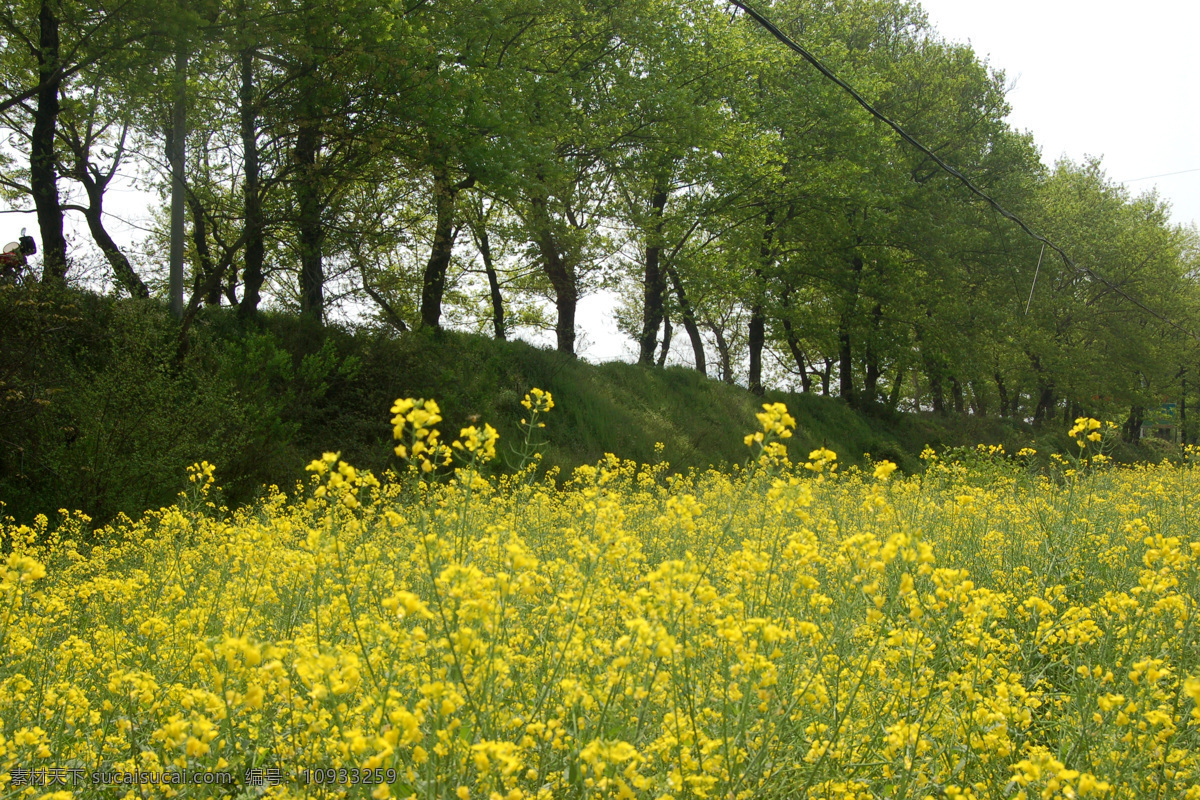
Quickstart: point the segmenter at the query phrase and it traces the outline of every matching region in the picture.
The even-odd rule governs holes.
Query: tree
[[[131,43],[149,35],[155,22],[146,8],[131,0],[91,0],[81,3],[64,3],[59,0],[21,0],[0,13],[0,33],[7,42],[0,54],[0,73],[4,87],[0,96],[0,111],[14,129],[28,132],[29,190],[35,205],[42,242],[43,282],[62,283],[67,274],[66,245],[58,182],[57,130],[61,96],[70,80],[85,70],[102,68]]]
[[[127,157],[127,145],[131,123],[127,116],[118,111],[114,113],[107,109],[100,88],[96,85],[90,92],[69,100],[61,120],[59,138],[65,147],[67,163],[61,173],[81,183],[87,199],[87,205],[65,204],[63,209],[79,211],[84,215],[93,239],[109,263],[117,281],[132,297],[149,297],[149,289],[106,229],[104,222],[104,195]],[[98,150],[107,163],[101,164],[94,155]]]

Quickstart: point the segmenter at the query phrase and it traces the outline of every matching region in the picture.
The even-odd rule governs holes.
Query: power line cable
[[[1200,340],[1200,336],[1150,308],[1090,268],[1078,265],[1063,249],[1047,238],[1034,230],[1020,217],[1009,211],[987,193],[977,186],[961,172],[949,164],[907,132],[896,122],[883,114],[810,52],[786,35],[768,19],[742,0],[728,0],[732,5],[742,10],[787,47],[801,56],[831,81],[841,88],[869,113],[893,129],[899,137],[929,158],[941,169],[958,180],[971,192],[983,200],[996,212],[1015,223],[1028,235],[1059,254],[1065,264],[1075,271],[1089,276],[1153,317],[1193,338]]]
[[[1157,178],[1166,177],[1190,173],[1196,172],[1200,172],[1200,168],[1193,168],[1178,171],[1130,179],[1121,182],[1124,183],[1128,183],[1135,182]]]
[[[1035,289],[1038,276],[1040,272],[1040,267],[1045,250],[1045,245],[1043,244],[1040,252],[1030,293],[1025,311],[1025,315],[1028,315],[1031,305],[1033,294]]]

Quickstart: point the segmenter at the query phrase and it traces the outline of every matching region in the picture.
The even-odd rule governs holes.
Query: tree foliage
[[[0,14],[0,120],[7,131],[0,190],[11,205],[37,211],[46,283],[72,279],[62,216],[81,214],[118,290],[139,297],[166,293],[166,259],[123,252],[105,227],[105,196],[124,170],[136,169],[167,198],[181,163],[188,235],[182,244],[162,213],[147,250],[166,253],[171,240],[187,250],[180,351],[202,306],[231,305],[252,325],[263,303],[322,322],[341,313],[372,319],[400,333],[451,326],[507,338],[537,328],[552,330],[559,351],[577,351],[579,298],[602,289],[620,296],[619,324],[643,365],[677,360],[760,393],[769,384],[841,396],[851,404],[1033,418],[1128,409],[1132,435],[1146,410],[1182,397],[1196,353],[1196,233],[1170,224],[1166,205],[1155,196],[1133,197],[1107,180],[1098,161],[1042,166],[1034,139],[1008,125],[1003,77],[965,45],[938,38],[919,6],[900,0],[772,0],[761,9],[884,113],[1071,254],[1073,266],[999,215],[747,18],[706,0],[438,0],[335,0],[179,0],[170,9],[136,0],[21,0]]]

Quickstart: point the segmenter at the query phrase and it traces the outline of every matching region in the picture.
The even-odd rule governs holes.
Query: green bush
[[[186,465],[204,458],[220,465],[233,501],[248,500],[260,485],[295,466],[287,446],[299,428],[284,415],[298,388],[308,384],[294,377],[289,354],[269,334],[253,332],[239,338],[217,340],[198,328],[191,348],[179,354],[176,325],[158,304],[148,301],[122,301],[32,286],[0,289],[0,411],[4,418],[4,456],[0,464],[0,497],[6,512],[21,520],[61,508],[81,510],[98,522],[171,502],[184,485]],[[318,362],[305,374],[320,373],[325,366]]]

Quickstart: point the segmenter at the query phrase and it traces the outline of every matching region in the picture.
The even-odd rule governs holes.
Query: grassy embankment
[[[395,465],[386,411],[397,396],[437,398],[445,417],[444,430],[452,433],[478,417],[500,429],[502,455],[515,438],[522,394],[534,385],[550,390],[561,403],[545,448],[545,465],[568,471],[611,452],[641,462],[656,461],[655,444],[663,443],[662,457],[676,469],[741,462],[747,455],[742,440],[763,400],[685,368],[652,369],[621,363],[593,365],[524,344],[455,333],[395,335],[388,332],[309,328],[288,315],[267,315],[257,327],[243,327],[227,310],[207,313],[192,327],[186,351],[179,351],[176,326],[159,303],[103,298],[84,293],[52,294],[41,288],[1,287],[0,298],[0,500],[19,522],[62,508],[83,511],[99,522],[169,504],[186,483],[185,466],[203,459],[213,462],[230,505],[247,502],[272,483],[290,487],[310,459],[325,451],[340,451],[349,462],[378,472]],[[771,392],[766,399],[785,402],[799,422],[791,454],[800,459],[815,447],[828,446],[847,464],[861,461],[863,452],[898,462],[903,470],[919,470],[921,448],[1003,442],[1013,451],[1038,435],[1026,426],[979,418],[856,412],[835,398]],[[1066,447],[1060,426],[1056,424],[1047,444]]]

